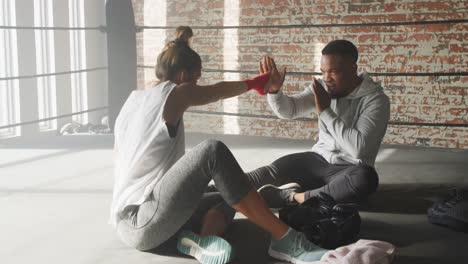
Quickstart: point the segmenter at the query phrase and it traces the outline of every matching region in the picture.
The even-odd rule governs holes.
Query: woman
[[[308,263],[321,257],[326,251],[307,241],[304,235],[291,229],[273,214],[250,184],[246,176],[229,150],[223,143],[213,140],[204,141],[185,154],[183,114],[191,106],[202,105],[238,95],[252,89],[261,94],[265,94],[268,86],[281,81],[281,75],[277,73],[266,73],[244,81],[220,82],[212,85],[202,86],[197,85],[197,81],[201,75],[201,60],[199,55],[189,47],[189,40],[193,34],[189,27],[178,27],[176,39],[168,43],[157,59],[156,75],[161,82],[154,87],[144,90],[132,92],[123,107],[117,119],[115,129],[115,181],[111,217],[111,221],[116,228],[119,236],[125,243],[139,250],[149,250],[155,248],[173,237],[178,237],[178,251],[196,257],[201,263],[225,263],[232,259],[232,249],[230,244],[221,237],[234,215],[234,209],[243,214],[253,222],[267,231],[272,235],[269,254],[277,258],[293,262]],[[220,193],[204,193],[205,189],[212,179]]]

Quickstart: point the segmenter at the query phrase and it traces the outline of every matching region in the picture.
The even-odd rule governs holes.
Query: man
[[[260,73],[271,71],[282,78],[281,85],[271,86],[269,90],[268,103],[279,118],[292,119],[302,117],[316,111],[318,116],[319,138],[311,151],[288,155],[278,159],[270,165],[248,173],[249,178],[258,190],[271,207],[280,208],[289,203],[301,203],[311,197],[323,192],[330,195],[338,202],[355,202],[363,199],[375,191],[378,185],[378,176],[373,166],[382,140],[385,134],[390,112],[390,103],[381,86],[366,73],[357,73],[358,51],[354,44],[346,40],[336,40],[327,44],[322,51],[321,64],[322,79],[313,79],[313,83],[302,92],[289,96],[282,93],[281,88],[286,73],[286,69],[279,73],[272,58],[266,56],[260,64]],[[299,192],[299,187],[303,188],[304,192]]]

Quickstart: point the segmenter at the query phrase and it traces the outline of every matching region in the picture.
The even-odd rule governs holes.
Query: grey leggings
[[[324,192],[330,195],[338,202],[356,202],[365,198],[376,190],[378,183],[378,175],[373,167],[366,165],[337,165],[328,163],[321,155],[313,152],[304,152],[285,156],[274,161],[271,165],[259,168],[247,174],[254,187],[258,188],[266,184],[281,185],[290,182],[298,182],[305,191],[305,199],[315,196],[320,192]]]
[[[129,206],[124,209],[121,219],[118,223],[117,230],[120,237],[126,244],[139,250],[149,250],[157,247],[166,241],[174,237],[180,230],[189,229],[196,232],[200,227],[202,218],[207,211],[213,208],[217,208],[225,213],[227,221],[231,221],[235,213],[230,205],[237,204],[253,189],[251,184],[230,151],[222,142],[214,140],[208,140],[199,144],[179,159],[163,177],[156,186],[149,200],[138,206]],[[208,184],[212,179],[217,187],[218,192],[210,193],[205,192]]]

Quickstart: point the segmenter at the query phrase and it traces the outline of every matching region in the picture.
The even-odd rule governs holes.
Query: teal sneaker
[[[328,250],[319,247],[308,240],[303,233],[300,233],[291,228],[290,228],[287,233],[285,237],[280,240],[272,239],[268,252],[271,257],[292,263],[303,264],[319,263],[319,261],[321,258]]]
[[[228,262],[232,259],[233,255],[232,247],[227,241],[222,238],[218,236],[211,236],[201,237],[193,232],[187,231],[182,231],[178,239],[177,248],[181,253],[195,257],[200,263],[205,264],[223,264]]]
[[[300,192],[301,186],[297,183],[288,183],[278,187],[273,185],[269,184],[263,186],[257,190],[260,195],[264,199],[267,204],[269,208],[281,209],[287,205],[294,204],[295,202],[293,195],[298,192]]]

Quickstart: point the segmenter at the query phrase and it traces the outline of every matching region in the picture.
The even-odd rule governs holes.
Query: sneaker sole
[[[298,259],[290,257],[289,255],[273,250],[270,248],[268,251],[269,255],[274,258],[284,261],[296,264],[318,264],[322,262],[320,260],[314,261],[302,261]]]
[[[217,236],[213,236],[201,237],[192,232],[183,231],[185,232],[182,232],[177,244],[177,248],[181,253],[192,256],[197,259],[200,263],[205,264],[224,264],[228,262],[232,259],[232,248],[230,244],[225,240]]]
[[[283,189],[294,188],[301,188],[301,186],[297,183],[290,183],[279,186],[275,186],[271,184],[267,184],[261,187],[256,191],[259,192],[264,189],[270,187],[274,187],[278,189],[285,190]]]
[[[273,189],[278,190],[282,190],[292,188],[296,188],[300,189],[301,187],[299,184],[295,183],[289,183],[279,186],[275,186],[271,184],[268,184],[263,186],[257,190],[257,191],[262,197],[269,196],[268,191]],[[282,200],[274,199],[276,200],[264,200],[266,201],[269,208],[276,209],[280,209],[286,205],[287,203]]]

